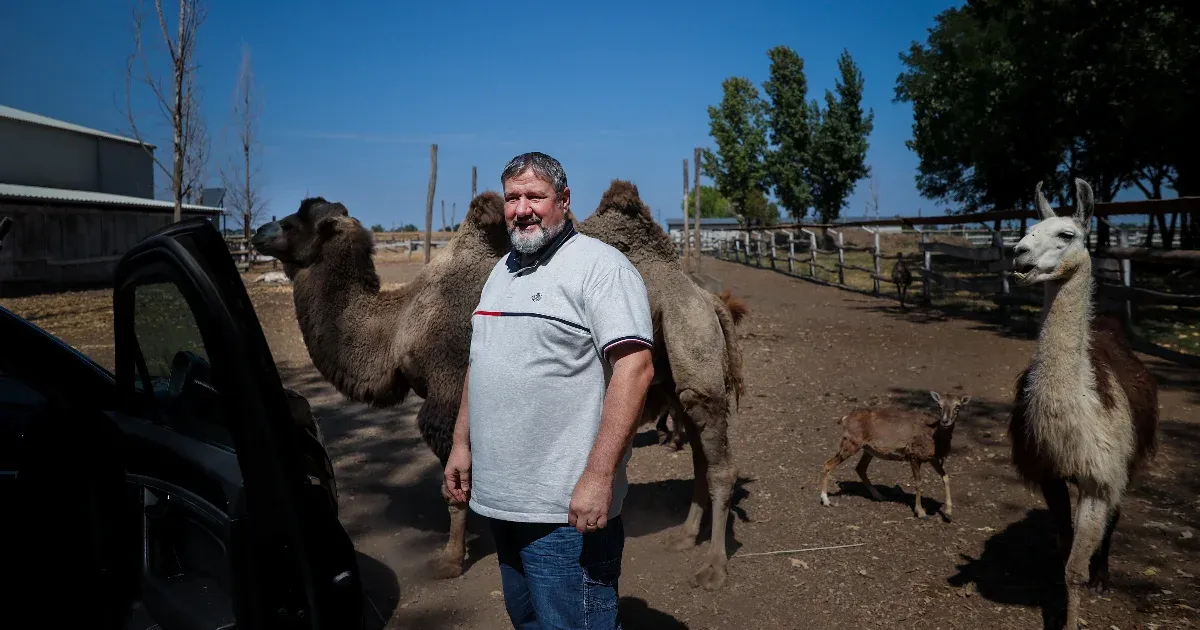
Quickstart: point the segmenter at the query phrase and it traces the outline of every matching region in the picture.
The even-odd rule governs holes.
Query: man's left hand
[[[581,533],[587,533],[605,527],[612,497],[612,487],[613,477],[585,469],[574,489],[569,508],[569,524],[573,526]]]

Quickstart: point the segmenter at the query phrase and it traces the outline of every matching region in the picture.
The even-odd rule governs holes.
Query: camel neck
[[[1052,391],[1064,391],[1067,387],[1076,391],[1083,391],[1091,370],[1089,354],[1090,346],[1090,325],[1093,307],[1092,298],[1093,283],[1090,260],[1086,260],[1066,282],[1048,282],[1045,286],[1045,299],[1046,307],[1035,358],[1038,383]]]

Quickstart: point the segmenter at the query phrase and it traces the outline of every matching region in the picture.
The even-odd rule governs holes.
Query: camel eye
[[[1073,231],[1068,230],[1060,233],[1059,237],[1065,240],[1071,240],[1076,237]]]

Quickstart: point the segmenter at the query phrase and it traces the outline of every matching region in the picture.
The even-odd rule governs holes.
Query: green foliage
[[[836,94],[826,89],[824,110],[815,99],[809,106],[809,116],[814,125],[809,156],[808,183],[812,192],[814,208],[820,221],[827,223],[838,218],[857,182],[870,174],[870,169],[865,163],[865,155],[868,148],[868,137],[873,129],[874,113],[861,109],[864,80],[861,72],[847,51],[843,50],[838,60],[839,78],[834,85]]]
[[[717,154],[705,149],[702,154],[702,172],[713,179],[717,187],[736,209],[744,208],[747,201],[767,189],[767,177],[764,159],[767,151],[765,108],[753,83],[743,77],[731,77],[722,81],[723,97],[719,107],[709,106],[710,132],[717,145]]]
[[[700,189],[700,209],[702,218],[718,218],[735,216],[730,202],[714,187],[701,184]],[[681,206],[685,216],[694,216],[694,208],[695,190],[688,192],[686,207]]]
[[[417,232],[418,228],[413,224],[406,224],[399,230],[402,232]]]
[[[768,100],[767,111],[771,142],[775,148],[767,156],[768,178],[781,205],[796,222],[803,219],[813,202],[808,180],[809,154],[812,132],[807,101],[807,82],[804,72],[804,62],[795,51],[785,46],[778,46],[767,51],[771,61],[769,78],[762,86]]]
[[[376,224],[371,226],[371,231],[375,233],[381,233],[386,231],[384,227],[380,224]]]
[[[722,85],[724,94],[720,107],[709,107],[710,131],[718,150],[703,150],[702,168],[732,205],[734,211],[753,221],[774,224],[779,218],[778,206],[765,197],[773,189],[776,198],[793,219],[802,220],[812,206],[824,221],[838,217],[857,181],[871,172],[865,164],[867,139],[873,128],[873,112],[862,110],[863,76],[846,50],[837,60],[841,76],[833,92],[826,91],[825,108],[806,101],[808,88],[802,59],[786,45],[769,49],[770,77],[763,85],[768,101],[760,100],[757,90],[746,78],[727,78]]]
[[[965,211],[1030,206],[1036,182],[1045,180],[1048,195],[1060,203],[1069,203],[1073,178],[1082,177],[1091,183],[1099,201],[1109,201],[1123,187],[1136,183],[1150,196],[1157,195],[1163,181],[1176,189],[1200,192],[1200,161],[1193,138],[1182,132],[1193,127],[1188,112],[1200,98],[1200,42],[1196,12],[1173,0],[1109,0],[1095,4],[1064,0],[1013,3],[996,0],[969,0],[964,7],[941,12],[924,43],[914,43],[901,58],[907,69],[896,80],[895,100],[913,103],[913,138],[907,145],[919,155],[917,186],[924,196],[960,203]]]

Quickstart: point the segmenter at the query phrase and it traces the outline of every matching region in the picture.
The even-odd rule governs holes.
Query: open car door
[[[115,274],[114,305],[116,388],[120,411],[110,414],[122,435],[127,487],[141,511],[141,613],[150,618],[146,627],[165,630],[270,629],[360,629],[363,622],[362,587],[352,543],[337,519],[337,505],[330,488],[314,474],[313,463],[325,457],[320,444],[298,428],[260,324],[224,240],[208,219],[194,219],[170,225],[146,238],[123,257]]]

